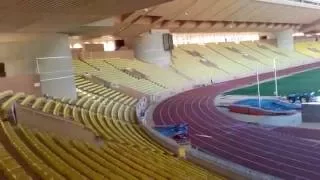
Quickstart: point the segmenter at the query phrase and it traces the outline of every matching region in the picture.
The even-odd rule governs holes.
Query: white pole
[[[276,58],[273,59],[274,74],[275,89],[275,96],[278,97],[278,90],[277,75],[276,60]]]
[[[38,59],[36,59],[36,63],[37,73],[40,74],[39,63],[38,64]]]
[[[258,67],[257,65],[256,73],[257,81],[258,95],[258,100],[259,108],[261,108],[261,102],[260,89],[260,85],[259,74]]]

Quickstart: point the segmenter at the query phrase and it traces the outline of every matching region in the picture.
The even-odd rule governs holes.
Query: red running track
[[[295,131],[296,128],[287,128],[266,127],[244,123],[233,119],[218,110],[214,105],[214,100],[217,95],[227,90],[254,82],[256,77],[253,76],[240,79],[187,91],[170,98],[160,103],[154,111],[153,118],[156,125],[163,125],[174,124],[184,122],[189,124],[190,139],[192,144],[218,156],[233,162],[258,171],[285,179],[312,179],[316,180],[320,179],[320,147],[318,143],[305,140],[300,138],[305,136],[320,137],[320,131],[312,131],[313,135],[308,134],[309,130],[305,129],[303,134],[301,130]],[[316,67],[320,67],[320,62],[317,63],[291,68],[284,70],[278,71],[278,75],[282,76]],[[261,74],[260,78],[261,80],[273,78],[273,72],[269,73]]]

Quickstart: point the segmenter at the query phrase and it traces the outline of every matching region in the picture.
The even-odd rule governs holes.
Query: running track
[[[245,85],[256,81],[256,76],[240,79],[187,91],[170,98],[160,103],[156,108],[153,114],[153,119],[156,125],[177,124],[175,123],[185,122],[189,124],[190,139],[192,144],[221,157],[228,160],[258,171],[285,179],[312,179],[316,180],[320,179],[320,144],[302,139],[299,137],[307,137],[316,139],[320,139],[320,131],[314,130],[291,128],[274,128],[258,126],[240,122],[229,117],[218,110],[214,105],[214,100],[217,95],[229,89]],[[320,67],[320,62],[317,63],[291,68],[285,70],[277,71],[280,76],[289,74],[315,67]],[[260,76],[261,80],[272,78],[273,73],[265,73]],[[205,135],[210,137],[200,136]]]

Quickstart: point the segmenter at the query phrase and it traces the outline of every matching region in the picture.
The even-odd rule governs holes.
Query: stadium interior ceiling
[[[5,0],[1,2],[0,33],[14,32],[19,33],[56,33],[54,32],[66,33],[73,36],[80,36],[84,39],[94,38],[105,35],[110,35],[123,38],[136,36],[151,29],[168,29],[172,32],[246,32],[266,32],[281,31],[289,28],[307,33],[312,32],[316,32],[320,27],[320,21],[318,18],[320,14],[318,5],[310,5],[299,2],[284,0],[271,1],[257,0],[177,0],[170,1],[166,0],[140,0],[136,1],[126,0],[109,0],[83,1],[75,0],[69,1],[65,0],[53,1],[52,0],[40,1]]]
[[[113,16],[126,13],[166,2],[169,0],[141,0],[137,1],[127,0],[77,0],[44,0],[40,1],[36,0],[30,0],[26,1],[22,0],[2,0],[0,6],[1,11],[0,16],[0,32],[3,33],[10,32],[29,33],[40,32],[44,33],[61,32],[72,32],[72,29],[82,26],[86,26],[86,24]]]

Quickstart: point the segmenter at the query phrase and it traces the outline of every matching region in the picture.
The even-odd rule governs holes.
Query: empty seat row
[[[0,170],[2,174],[5,178],[10,180],[21,179],[21,180],[23,179],[27,180],[32,179],[31,176],[28,175],[26,171],[22,166],[6,149],[1,143],[0,145]],[[1,135],[3,135],[2,132]],[[1,117],[0,119],[1,121]]]
[[[305,41],[301,42],[296,42],[295,45],[295,50],[307,56],[314,58],[319,58],[320,56],[320,43],[316,41]]]
[[[79,140],[72,140],[65,137],[60,137],[56,135],[47,133],[21,126],[13,126],[7,121],[5,122],[1,121],[1,131],[9,142],[9,146],[13,146],[20,157],[26,162],[28,167],[21,167],[16,160],[11,157],[8,152],[2,153],[0,166],[6,165],[7,171],[6,177],[16,177],[14,179],[32,179],[28,174],[34,174],[34,178],[49,179],[141,179],[224,179],[218,175],[213,174],[201,168],[167,154],[161,154],[148,150],[122,144],[111,142],[107,142],[102,146],[98,146],[94,144],[89,144]],[[26,168],[30,172],[26,173]],[[9,164],[9,160],[13,162]]]
[[[115,90],[108,88],[104,87],[103,85],[99,85],[91,82],[80,76],[76,76],[75,79],[76,88],[77,88],[80,93],[78,94],[85,94],[89,93],[93,95],[94,96],[100,96],[104,98],[110,99],[132,106],[136,104],[138,100],[135,98],[119,92]]]
[[[160,67],[156,65],[147,63],[145,63],[136,59],[118,59],[120,58],[113,59],[112,58],[104,60],[111,64],[121,69],[125,69],[130,68],[128,69],[133,69],[145,75],[151,80],[155,82],[159,83],[166,87],[170,89],[178,87],[181,87],[188,83],[188,80],[176,73],[171,69],[168,67]],[[168,80],[168,77],[170,77],[170,80]]]
[[[74,60],[73,63],[75,71],[75,74],[77,74],[81,75],[85,73],[89,73],[102,79],[103,79],[108,82],[116,84],[119,84],[123,86],[131,88],[146,94],[152,94],[164,91],[166,88],[157,85],[145,79],[137,79],[107,63],[102,60],[97,60],[87,61],[87,63],[78,60]],[[92,68],[92,66],[97,67],[99,67],[96,69]],[[88,67],[88,71],[84,70]],[[87,65],[90,64],[91,66]]]
[[[43,97],[25,96],[17,101],[19,103],[41,111],[69,119],[85,126],[93,131],[94,133],[99,134],[105,139],[111,141],[119,142],[127,144],[134,145],[144,148],[151,149],[158,152],[166,152],[165,150],[155,143],[144,133],[142,129],[135,121],[135,111],[130,106],[124,105],[109,106],[104,104],[98,100],[93,100],[91,96],[82,97],[73,104],[64,103],[58,99],[47,99]],[[119,108],[121,107],[127,108],[127,114],[125,110],[120,114]],[[7,96],[18,97],[13,94]],[[118,104],[112,102],[111,104]],[[119,117],[120,119],[115,119]]]

